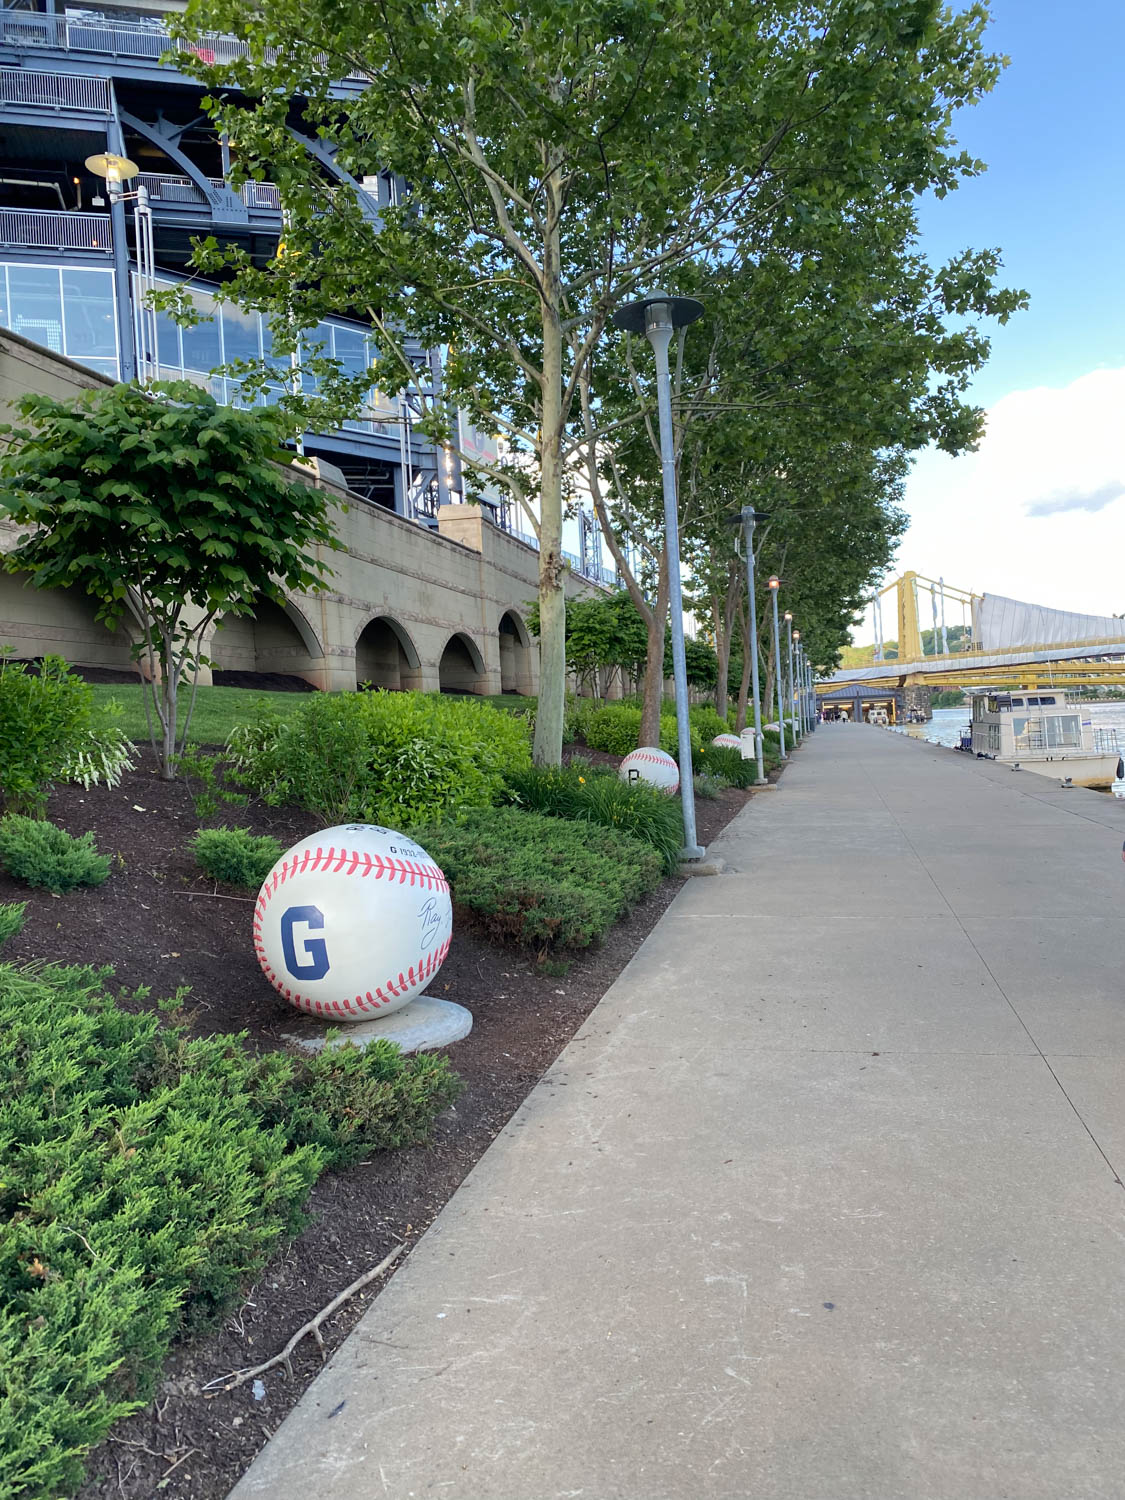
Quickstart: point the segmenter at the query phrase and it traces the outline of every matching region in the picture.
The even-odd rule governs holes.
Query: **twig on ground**
[[[200,897],[208,899],[222,899],[253,903],[256,898],[250,896],[245,897],[220,893],[188,890],[190,891],[177,891],[173,893],[189,897]]]
[[[207,1383],[202,1389],[205,1396],[212,1397],[232,1390],[280,1365],[284,1365],[289,1376],[293,1376],[291,1356],[298,1344],[311,1333],[323,1353],[324,1341],[319,1329],[323,1321],[359,1291],[389,1268],[406,1247],[400,1243],[378,1265],[355,1280],[293,1334],[284,1348],[269,1360],[255,1367],[229,1373]]]

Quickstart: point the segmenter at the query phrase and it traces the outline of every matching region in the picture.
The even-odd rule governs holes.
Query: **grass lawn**
[[[285,716],[295,713],[309,698],[305,693],[273,692],[233,687],[199,687],[189,733],[190,741],[208,745],[224,744],[233,726],[255,716],[257,703],[262,702],[272,711]],[[148,743],[148,734],[142,686],[131,684],[97,684],[92,687],[98,709],[116,700],[124,711],[117,722],[129,738],[139,743]],[[512,712],[535,708],[537,699],[508,694],[475,699]],[[190,687],[183,687],[180,694],[179,721],[181,725],[190,699]]]
[[[229,687],[199,687],[189,733],[190,740],[203,744],[223,744],[234,726],[253,716],[258,702],[263,702],[273,711],[286,716],[294,712],[308,699],[304,693],[265,692]],[[147,743],[149,734],[143,698],[144,689],[138,684],[94,684],[92,689],[97,707],[102,708],[114,700],[123,708],[122,716],[116,722],[130,739],[142,744]],[[189,687],[180,690],[179,721],[181,725],[191,696]]]

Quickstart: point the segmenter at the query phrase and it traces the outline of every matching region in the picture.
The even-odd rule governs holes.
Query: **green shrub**
[[[206,752],[197,744],[192,743],[175,760],[175,772],[186,784],[192,799],[194,813],[200,820],[215,816],[221,804],[245,806],[249,800],[246,795],[233,791],[218,781],[218,758]]]
[[[617,829],[656,848],[667,871],[676,869],[683,842],[682,811],[679,801],[642,782],[624,782],[614,772],[573,762],[566,768],[530,768],[508,776],[509,795],[525,810]]]
[[[694,776],[694,788],[696,797],[705,800],[716,800],[728,784],[720,774],[704,771]]]
[[[587,741],[587,732],[591,718],[603,705],[599,699],[568,695],[566,705],[564,723],[564,742],[570,743],[577,739]]]
[[[98,886],[108,878],[110,859],[97,853],[92,833],[88,832],[76,838],[52,823],[10,812],[0,820],[0,863],[14,878],[34,887],[43,887],[56,894],[62,894],[81,885]]]
[[[24,665],[0,660],[0,794],[7,809],[43,815],[51,786],[62,778],[88,743],[93,696],[87,684],[70,672],[64,659],[47,655],[35,675]]]
[[[201,870],[212,879],[256,891],[284,851],[279,841],[271,835],[255,836],[246,828],[222,827],[198,831],[189,847]]]
[[[526,719],[468,699],[452,699],[420,694],[374,691],[352,694],[310,696],[286,722],[268,712],[233,732],[227,744],[237,778],[272,804],[295,803],[334,821],[367,821],[398,827],[491,804],[502,791],[505,773],[530,764],[530,738]]]
[[[729,721],[719,715],[711,704],[700,704],[691,707],[689,711],[690,721],[702,744],[709,744],[714,737],[720,734],[730,732]]]
[[[602,936],[630,905],[659,884],[662,863],[656,851],[638,840],[606,828],[573,823],[509,807],[466,813],[459,823],[439,823],[411,830],[448,876],[455,905],[498,941],[546,949],[565,946],[585,947]]]
[[[23,928],[27,902],[15,904],[0,904],[0,946],[19,933]]]
[[[585,718],[585,740],[590,747],[605,753],[623,756],[637,748],[641,724],[641,709],[617,703],[595,707]]]
[[[757,782],[757,762],[753,757],[744,759],[739,748],[707,745],[694,762],[700,772],[720,777],[730,785],[745,789]]]
[[[145,1403],[176,1333],[218,1313],[263,1266],[283,1236],[301,1227],[301,1205],[322,1168],[355,1160],[373,1147],[421,1142],[460,1086],[443,1058],[406,1059],[384,1042],[361,1054],[351,1047],[302,1060],[278,1052],[255,1057],[238,1035],[189,1038],[178,1024],[165,1029],[156,1015],[124,1011],[105,991],[106,971],[52,967],[32,972],[0,965],[0,1359],[6,1398],[0,1405],[0,1494],[28,1499],[69,1493],[80,1483],[84,1454],[121,1417]]]

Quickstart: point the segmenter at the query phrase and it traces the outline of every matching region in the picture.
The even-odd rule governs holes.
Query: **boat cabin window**
[[[1057,697],[1053,696],[1041,696],[1037,697],[1029,697],[1027,701],[1028,706],[1052,706],[1058,703]]]
[[[1011,701],[1013,707],[1024,707],[1024,702],[1023,698],[1013,697]]]

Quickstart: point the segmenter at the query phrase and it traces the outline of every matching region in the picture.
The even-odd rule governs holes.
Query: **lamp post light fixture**
[[[796,723],[795,683],[794,670],[793,617],[791,612],[785,611],[784,618],[787,634],[788,670],[787,711],[789,718],[791,741],[795,747],[798,739],[798,729]]]
[[[767,781],[764,764],[764,745],[763,740],[758,647],[758,629],[756,599],[755,561],[753,539],[755,525],[768,518],[766,513],[760,513],[752,506],[742,508],[740,516],[743,528],[746,559],[748,598],[748,646],[751,664],[754,742],[758,782],[763,784]]]
[[[806,704],[804,688],[800,633],[799,629],[793,629],[792,636],[794,647],[794,694],[795,708],[802,737],[807,734]]]
[[[779,732],[779,749],[781,761],[786,761],[784,712],[783,707],[783,690],[782,665],[778,611],[778,593],[780,586],[780,579],[775,575],[771,575],[767,582],[772,595],[772,613],[776,684],[776,698],[778,710]]]
[[[133,201],[137,264],[137,293],[134,310],[138,371],[141,379],[155,379],[158,374],[157,319],[155,309],[150,305],[149,297],[155,286],[155,256],[152,215],[147,186],[139,184],[134,192],[126,192],[123,186],[141,173],[139,166],[126,157],[108,151],[85,158],[85,166],[92,174],[105,180],[111,209],[111,229],[114,210],[120,212],[127,201]],[[96,197],[91,201],[97,206],[100,200]]]
[[[613,315],[613,325],[622,330],[646,335],[652,347],[656,363],[659,428],[663,489],[665,538],[668,561],[669,595],[684,839],[683,858],[690,860],[700,859],[705,851],[696,843],[696,829],[680,563],[676,469],[670,385],[669,349],[673,333],[700,318],[705,308],[695,299],[657,293],[622,306]]]

